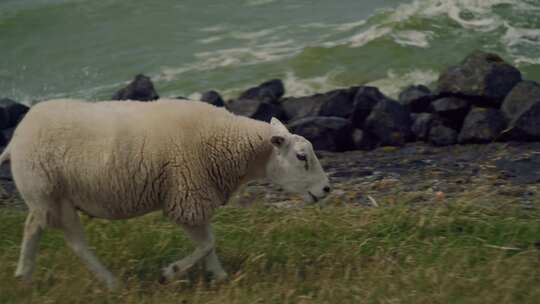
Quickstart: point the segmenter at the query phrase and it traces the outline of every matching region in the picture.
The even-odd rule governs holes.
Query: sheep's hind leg
[[[31,279],[32,273],[35,267],[35,262],[39,244],[44,229],[46,225],[46,217],[44,213],[34,210],[30,210],[25,223],[24,233],[19,260],[15,274],[15,278],[20,278],[24,283],[29,283]]]
[[[216,279],[224,279],[227,275],[221,266],[214,250],[215,244],[214,237],[209,223],[198,226],[184,226],[184,230],[195,244],[196,248],[193,253],[181,260],[175,262],[163,269],[162,276],[159,282],[164,283],[173,279],[185,273],[199,261],[204,258],[205,260],[207,269],[212,272]]]
[[[90,250],[85,239],[83,226],[77,213],[73,206],[67,203],[63,204],[62,221],[62,228],[64,232],[66,241],[68,245],[78,257],[82,259],[90,270],[95,274],[97,278],[104,282],[107,287],[112,290],[117,287],[117,282],[113,275],[102,265],[94,254]]]
[[[223,281],[228,277],[228,275],[222,267],[222,266],[218,258],[214,248],[208,256],[206,256],[205,261],[205,267],[208,272],[212,273],[213,279],[218,282]]]

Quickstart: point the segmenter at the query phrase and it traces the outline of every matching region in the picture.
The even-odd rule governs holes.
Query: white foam
[[[311,27],[333,27],[335,31],[348,31],[357,29],[357,32],[347,39],[341,39],[337,41],[325,41],[322,46],[331,47],[343,44],[348,44],[353,47],[360,47],[374,40],[390,35],[397,44],[424,48],[429,46],[429,42],[435,34],[430,31],[406,30],[398,27],[413,17],[423,17],[431,19],[446,17],[459,24],[462,28],[482,32],[491,32],[504,26],[505,20],[493,10],[499,5],[511,5],[513,10],[530,11],[540,11],[540,6],[536,6],[515,0],[415,0],[410,3],[402,4],[392,9],[385,9],[375,12],[378,17],[377,21],[366,28],[365,25],[370,23],[370,19],[338,25],[327,25],[319,23],[305,25]]]
[[[175,79],[180,75],[192,71],[205,71],[219,68],[235,66],[237,67],[275,61],[294,56],[301,51],[301,46],[297,45],[293,40],[285,40],[281,41],[275,41],[262,44],[256,44],[248,46],[195,53],[196,60],[193,62],[180,67],[161,67],[160,74],[156,76],[156,80],[160,80],[171,81]]]
[[[341,32],[343,32],[351,30],[366,24],[366,20],[362,20],[358,21],[340,24],[334,26],[336,31]]]
[[[438,79],[438,72],[433,70],[424,70],[415,69],[403,74],[399,74],[390,69],[387,73],[387,77],[373,81],[368,83],[368,85],[377,87],[385,94],[393,98],[397,98],[400,92],[406,87],[410,85],[424,84],[424,85],[432,83]]]
[[[219,25],[214,25],[206,27],[204,27],[200,29],[199,30],[203,32],[223,32],[227,30],[227,26],[224,24],[217,24]]]
[[[504,24],[507,29],[505,35],[500,39],[507,47],[511,47],[523,44],[540,46],[540,29],[534,28],[535,29],[513,27],[506,23]]]
[[[359,47],[364,45],[376,39],[391,33],[392,29],[389,27],[383,27],[373,26],[371,27],[365,31],[355,35],[350,38],[349,37],[350,45],[353,47]]]
[[[395,42],[401,45],[406,46],[411,46],[425,48],[429,47],[429,41],[433,35],[433,32],[428,31],[424,32],[409,30],[400,31],[392,34]]]
[[[284,28],[284,26],[280,26],[274,28],[266,29],[258,31],[248,32],[233,32],[231,33],[231,37],[236,39],[247,40],[259,39],[260,38],[265,37],[279,30]]]
[[[269,4],[275,2],[275,0],[249,0],[246,2],[246,6],[259,6]]]
[[[330,72],[325,75],[316,77],[308,78],[300,78],[296,76],[294,72],[289,71],[283,80],[286,91],[286,95],[289,96],[299,97],[300,96],[306,96],[321,92],[325,92],[339,87],[333,83],[333,78],[341,71],[335,70]]]
[[[202,44],[208,44],[220,41],[224,39],[224,37],[222,36],[212,36],[210,37],[209,37],[197,40],[197,42],[201,43]]]
[[[199,92],[194,92],[190,94],[187,98],[190,100],[201,100],[202,96],[203,95]]]
[[[513,58],[513,61],[518,67],[522,65],[540,65],[540,57],[530,58],[531,57],[521,56],[517,56]]]

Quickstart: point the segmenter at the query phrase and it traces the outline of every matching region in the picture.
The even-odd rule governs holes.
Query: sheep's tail
[[[6,147],[2,153],[0,155],[0,165],[4,163],[5,161],[10,159],[10,151],[11,141]],[[9,197],[9,195],[2,185],[0,183],[0,196],[1,198],[5,198]]]

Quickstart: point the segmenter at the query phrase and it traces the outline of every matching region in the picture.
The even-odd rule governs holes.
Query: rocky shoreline
[[[375,87],[357,86],[304,97],[284,97],[285,89],[281,80],[274,79],[247,90],[234,99],[225,101],[217,91],[209,91],[203,94],[201,100],[226,109],[234,113],[265,121],[277,117],[288,124],[290,130],[309,139],[320,155],[322,163],[329,173],[336,189],[328,203],[373,206],[379,201],[406,200],[414,203],[439,201],[477,191],[486,196],[509,197],[529,205],[537,201],[537,185],[540,180],[540,133],[540,84],[529,80],[523,80],[520,71],[496,55],[477,51],[466,57],[461,63],[442,72],[434,90],[422,85],[410,86],[401,92],[398,101],[386,96]],[[255,201],[266,201],[275,205],[292,206],[297,202],[276,188],[266,189],[266,185],[254,183],[239,193],[235,200],[240,206]],[[0,99],[0,146],[7,143],[16,125],[28,110],[26,106],[9,99]],[[114,94],[113,99],[151,101],[160,98],[149,77],[137,75],[132,83]],[[4,165],[0,171],[0,181],[9,192],[15,192],[8,167]],[[16,194],[1,201],[0,205],[17,205],[21,202]]]
[[[465,58],[462,62],[443,71],[433,90],[424,85],[415,85],[405,88],[396,100],[384,95],[377,87],[356,86],[303,97],[284,97],[285,89],[282,81],[278,79],[270,80],[243,92],[237,98],[225,101],[218,92],[211,90],[202,94],[201,100],[220,107],[224,107],[233,113],[268,122],[273,116],[287,123],[292,131],[309,139],[317,150],[337,152],[356,150],[370,150],[383,146],[402,146],[410,142],[426,142],[436,146],[459,144],[517,141],[523,142],[540,140],[540,83],[523,79],[520,71],[495,54],[476,51]],[[131,84],[114,94],[113,99],[128,99],[150,101],[160,98],[150,79],[143,75],[138,75]]]

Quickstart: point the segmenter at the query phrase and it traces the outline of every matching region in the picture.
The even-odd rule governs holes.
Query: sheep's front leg
[[[212,272],[217,279],[224,279],[226,274],[218,260],[214,250],[215,243],[212,231],[209,223],[208,223],[197,226],[183,226],[185,231],[196,247],[193,253],[183,259],[173,263],[163,269],[162,276],[159,282],[164,283],[173,279],[185,273],[199,261],[204,258],[207,266],[207,269]]]

